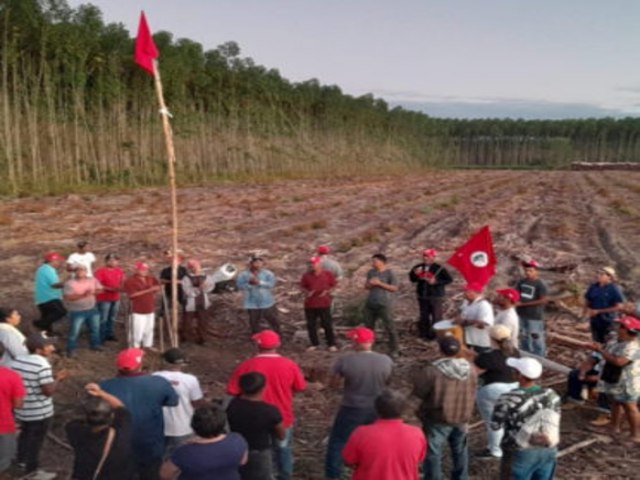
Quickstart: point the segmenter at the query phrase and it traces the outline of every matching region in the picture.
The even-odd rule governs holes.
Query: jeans
[[[276,474],[275,478],[278,480],[292,480],[293,475],[293,425],[286,430],[286,435],[284,440],[275,440],[272,450],[273,460],[273,464],[275,467]]]
[[[557,448],[528,448],[530,449],[517,450],[507,453],[503,459],[507,464],[503,466],[505,470],[503,478],[510,472],[510,480],[553,480],[555,471],[557,459]]]
[[[435,331],[432,329],[434,324],[442,320],[442,309],[443,297],[427,297],[423,298],[418,298],[420,317],[418,324],[419,337],[430,340],[434,340],[436,337]]]
[[[341,406],[335,418],[328,442],[327,451],[325,462],[325,477],[329,479],[340,479],[343,467],[342,452],[352,432],[359,426],[372,423],[376,418],[376,414],[374,408],[362,408],[345,406]]]
[[[492,383],[483,387],[478,390],[476,400],[479,413],[484,421],[487,432],[488,449],[493,456],[498,457],[502,457],[502,450],[500,447],[500,443],[504,434],[504,429],[492,430],[490,426],[491,417],[496,403],[498,399],[501,395],[510,391],[518,387],[518,382],[514,383]]]
[[[101,343],[100,338],[100,314],[96,308],[89,309],[91,310],[73,311],[69,312],[71,323],[71,327],[67,344],[67,351],[70,353],[74,351],[77,346],[77,342],[83,326],[86,322],[90,331],[90,342],[91,348],[95,348],[99,347]]]
[[[318,320],[325,333],[327,344],[329,346],[335,346],[335,337],[333,329],[331,313],[331,307],[325,308],[305,308],[305,315],[308,333],[311,345],[315,346],[319,346],[318,329]]]
[[[604,319],[597,315],[590,319],[590,324],[592,339],[596,342],[603,344],[606,342],[606,337],[613,327],[613,319]]]
[[[542,357],[546,356],[545,326],[543,320],[535,319],[529,319],[520,317],[520,328],[521,348],[526,351]]]
[[[47,432],[51,421],[51,417],[45,419],[36,421],[21,421],[21,431],[18,437],[18,447],[17,462],[25,465],[25,472],[29,473],[38,469],[39,463],[39,455]]]
[[[582,401],[581,393],[583,386],[587,386],[591,390],[597,386],[597,382],[588,382],[579,379],[579,369],[574,369],[568,374],[567,389],[567,396],[574,400]],[[610,408],[606,394],[599,392],[597,401],[598,407],[609,412]],[[597,372],[591,370],[586,373],[587,376],[597,375]]]
[[[2,478],[2,472],[3,472],[10,467],[11,463],[15,456],[17,444],[16,439],[16,433],[5,433],[0,435],[0,478]]]
[[[102,343],[107,339],[115,338],[115,331],[114,329],[119,309],[120,302],[118,301],[97,302],[97,308],[100,314],[100,337]]]
[[[425,479],[434,480],[443,480],[444,476],[442,470],[442,456],[444,452],[445,443],[446,441],[451,449],[453,464],[453,468],[451,475],[451,480],[468,480],[469,476],[468,469],[468,445],[467,432],[468,426],[465,424],[458,425],[440,424],[431,424],[429,425],[424,425],[423,428],[428,439],[428,452],[424,465]]]
[[[33,322],[36,327],[47,332],[52,337],[54,332],[53,333],[52,327],[54,323],[62,319],[68,313],[61,300],[51,300],[51,301],[36,305],[40,312],[41,318]]]
[[[394,322],[391,314],[391,310],[390,306],[384,305],[370,305],[366,304],[364,310],[364,323],[367,328],[375,331],[375,326],[378,319],[381,320],[389,338],[389,349],[390,353],[398,353],[398,336]]]

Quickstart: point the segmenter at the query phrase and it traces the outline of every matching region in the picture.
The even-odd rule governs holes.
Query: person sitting
[[[191,443],[179,447],[162,466],[159,477],[163,480],[172,480],[178,477],[182,480],[214,479],[219,480],[240,480],[239,467],[246,464],[248,459],[248,444],[241,435],[234,432],[225,435],[225,427],[227,419],[225,412],[220,405],[211,404],[199,407],[195,410],[192,420],[191,425],[197,436]]]
[[[477,392],[476,401],[479,413],[484,421],[487,432],[488,448],[476,456],[483,459],[502,458],[502,451],[500,445],[504,433],[503,429],[493,430],[490,426],[491,417],[496,402],[501,395],[518,387],[514,372],[506,363],[507,359],[511,357],[520,357],[520,354],[512,342],[511,331],[506,325],[494,325],[489,332],[493,349],[489,352],[479,354],[474,361],[476,368],[479,372],[483,386]]]
[[[249,448],[248,463],[240,468],[240,475],[243,480],[271,480],[273,475],[272,454],[273,440],[277,439],[281,441],[286,438],[286,430],[283,424],[283,418],[278,408],[263,401],[264,394],[266,387],[266,377],[258,372],[251,372],[241,376],[238,382],[242,394],[232,400],[227,409],[227,413],[230,431],[239,433],[247,440]]]
[[[571,370],[567,379],[567,390],[566,401],[571,404],[575,404],[579,405],[584,404],[586,400],[593,398],[597,398],[598,406],[607,413],[609,413],[609,407],[605,394],[599,394],[597,387],[604,362],[602,354],[596,351],[592,351],[589,356],[583,360],[577,368]],[[615,340],[615,335],[612,335]],[[608,424],[608,421],[603,424]]]
[[[124,405],[118,398],[107,393],[94,383],[90,383],[85,386],[85,390],[91,397],[84,405],[86,416],[85,420],[72,420],[65,427],[67,437],[74,450],[74,462],[72,478],[76,480],[93,480],[98,478],[102,480],[128,480],[133,478],[134,468],[131,447],[131,417]]]

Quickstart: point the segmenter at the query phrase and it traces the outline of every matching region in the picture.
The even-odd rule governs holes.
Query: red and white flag
[[[154,60],[159,57],[159,53],[152,36],[144,12],[141,12],[139,26],[135,46],[135,62],[142,68],[147,71],[150,75],[155,76]]]
[[[497,263],[494,251],[492,238],[489,226],[484,226],[451,256],[447,262],[459,271],[468,283],[475,283],[485,287],[495,274],[495,268]]]

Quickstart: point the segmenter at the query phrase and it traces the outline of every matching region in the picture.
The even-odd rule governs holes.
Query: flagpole
[[[173,335],[170,335],[172,347],[177,348],[179,343],[178,336],[178,289],[177,285],[178,261],[178,220],[175,166],[176,160],[173,139],[173,134],[170,121],[170,114],[166,106],[161,78],[157,60],[153,59],[154,76],[156,91],[160,107],[168,159],[169,178],[171,202],[172,230],[172,248],[171,283],[172,287],[171,292],[171,314]]]

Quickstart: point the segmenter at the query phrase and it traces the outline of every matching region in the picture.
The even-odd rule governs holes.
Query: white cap
[[[506,363],[507,365],[517,370],[520,374],[529,379],[533,380],[537,379],[541,376],[543,368],[541,363],[537,360],[532,358],[512,358],[507,358]]]

